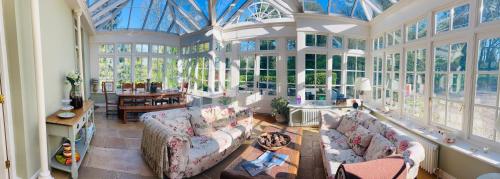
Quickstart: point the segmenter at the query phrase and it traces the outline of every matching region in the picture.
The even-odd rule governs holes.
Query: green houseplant
[[[287,106],[289,102],[288,101],[288,100],[283,97],[277,97],[279,98],[274,98],[271,102],[272,111],[272,115],[275,116],[276,121],[282,123],[286,122],[288,118],[289,110]]]

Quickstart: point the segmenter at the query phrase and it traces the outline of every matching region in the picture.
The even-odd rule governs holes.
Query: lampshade
[[[355,82],[355,89],[359,91],[371,91],[372,89],[370,81],[368,78],[357,78]]]

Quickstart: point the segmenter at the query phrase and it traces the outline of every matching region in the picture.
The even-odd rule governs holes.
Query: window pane
[[[287,43],[287,49],[290,50],[295,50],[296,48],[296,40],[288,40]]]
[[[392,46],[393,44],[394,38],[392,33],[387,33],[387,46]]]
[[[446,101],[444,100],[437,99],[433,99],[432,102],[432,114],[431,112],[432,121],[439,124],[444,125],[445,125],[446,106]]]
[[[315,84],[314,75],[315,74],[313,70],[307,70],[306,73],[305,84],[308,85],[313,85]]]
[[[179,75],[178,66],[178,60],[176,59],[167,59],[166,68],[166,72],[167,83],[166,87],[171,89],[173,88],[177,88],[178,86],[178,80],[180,73]]]
[[[483,8],[481,16],[481,22],[486,22],[498,20],[500,19],[500,1],[496,0],[483,0]]]
[[[479,74],[477,78],[476,91],[475,100],[475,104],[479,104],[492,106],[496,106],[497,90],[497,85],[498,75],[483,74]]]
[[[332,85],[341,85],[341,71],[335,71],[333,72],[332,73]]]
[[[468,4],[454,8],[453,27],[453,29],[457,29],[467,27],[469,22],[469,4]]]
[[[418,27],[418,39],[423,38],[426,36],[427,32],[427,21],[428,20],[424,19],[420,21],[419,20]]]
[[[102,84],[103,81],[113,81],[113,58],[106,58],[103,57],[99,58],[99,84]],[[107,89],[110,90],[112,89]]]
[[[356,57],[348,56],[347,61],[347,70],[356,70]]]
[[[164,59],[162,58],[152,58],[151,73],[152,75],[151,82],[163,82],[163,73]]]
[[[457,130],[461,130],[462,128],[462,121],[464,106],[462,103],[448,102],[448,111],[447,115],[446,126],[450,127]]]
[[[495,108],[491,108],[475,106],[474,109],[474,113],[472,130],[472,134],[481,137],[492,140],[494,139],[495,131],[494,129],[497,110]]]
[[[339,49],[343,48],[343,44],[342,46],[343,42],[342,37],[337,36],[333,36],[332,41],[332,46],[333,48],[337,48]]]
[[[341,70],[342,61],[342,57],[339,55],[334,55],[332,58],[333,62],[332,60],[332,69],[335,70]]]
[[[394,40],[395,40],[394,44],[396,45],[401,43],[402,39],[401,41],[401,30],[397,30],[396,32],[395,30],[395,35]]]
[[[356,39],[348,38],[348,49],[356,49],[357,44]]]
[[[145,83],[147,78],[148,78],[148,58],[146,57],[137,57],[135,61],[134,69],[135,71],[134,76],[135,74],[135,78],[134,82],[140,82]]]
[[[416,35],[417,29],[416,24],[412,24],[408,27],[407,32],[407,38],[409,41],[414,40],[416,39]]]
[[[315,35],[311,34],[306,34],[306,46],[314,46],[315,44]]]
[[[360,71],[364,71],[365,69],[365,58],[363,57],[358,57],[357,59],[356,66],[357,64],[356,69],[356,70]],[[398,65],[399,67],[399,62]]]
[[[131,52],[131,45],[129,44],[117,44],[117,51],[120,53],[126,53]]]
[[[450,10],[445,10],[447,11],[442,11],[437,13],[435,19],[436,17],[436,32],[444,32],[449,30],[450,26]]]
[[[466,60],[467,44],[465,43],[458,43],[460,44],[455,44],[451,45],[451,56],[450,67],[450,71],[465,71],[466,67]]]
[[[500,38],[494,38],[490,39],[480,40],[480,48],[478,62],[478,69],[481,71],[494,71],[498,70],[498,66],[500,59]]]
[[[126,57],[120,57],[118,58],[117,73],[117,87],[120,88],[121,88],[121,84],[124,83],[131,82],[131,59]]]
[[[422,49],[424,50],[419,50],[417,56],[416,55],[417,59],[417,71],[421,72],[425,72],[426,55],[426,49]]]
[[[325,35],[317,35],[317,42],[316,46],[321,47],[326,47],[327,41],[327,36]]]
[[[306,54],[305,57],[306,55],[305,60],[305,68],[308,69],[314,69],[316,68],[315,61],[315,55],[313,54]]]
[[[410,72],[415,70],[415,51],[409,51],[407,54],[406,70]]]
[[[287,69],[291,70],[295,70],[296,68],[295,62],[296,60],[295,56],[289,56],[288,58],[287,65]]]
[[[318,55],[320,54],[316,55],[316,68],[318,69],[322,69],[326,70],[327,68],[327,60],[326,55]]]
[[[435,57],[434,61],[435,71],[448,71],[448,60],[449,46],[447,45],[445,46],[437,47],[435,51]]]
[[[355,77],[356,73],[354,72],[349,72],[348,70],[347,75],[347,80],[346,84],[349,85],[354,85],[355,80],[356,76]]]
[[[446,97],[447,81],[447,76],[444,74],[435,74],[434,81],[433,96],[437,96],[445,98]]]
[[[316,84],[319,85],[326,85],[326,71],[317,71],[316,74],[317,75],[316,78]]]
[[[465,79],[465,74],[450,74],[451,78],[449,84],[449,94],[448,98],[452,100],[457,100],[462,101],[464,97]]]

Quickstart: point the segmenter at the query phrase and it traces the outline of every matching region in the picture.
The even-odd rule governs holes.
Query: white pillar
[[[80,10],[75,10],[75,14],[77,21],[77,34],[78,52],[78,58],[79,72],[81,76],[82,80],[82,84],[80,86],[81,95],[83,100],[85,100],[85,90],[84,86],[85,82],[83,66],[83,54],[82,50],[83,46],[82,44],[81,19],[82,11]]]
[[[33,37],[34,45],[35,59],[34,57],[35,63],[36,88],[37,104],[37,108],[38,114],[37,114],[39,125],[39,133],[40,157],[41,167],[38,179],[53,179],[49,170],[48,165],[47,139],[46,128],[46,114],[45,110],[44,87],[43,66],[41,36],[40,23],[39,0],[33,0],[31,1]]]

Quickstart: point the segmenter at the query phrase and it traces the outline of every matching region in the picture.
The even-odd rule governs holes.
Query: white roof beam
[[[92,20],[95,21],[101,16],[105,14],[110,12],[116,8],[120,5],[128,1],[129,0],[118,0],[116,1],[112,4],[99,11],[98,13],[92,16]]]
[[[375,5],[371,0],[365,0],[366,5],[370,6],[372,10],[379,14],[383,12],[380,8]]]
[[[356,7],[359,2],[359,0],[355,0],[353,7],[351,11],[351,17],[353,17],[355,10]]]
[[[286,8],[282,5],[283,3],[282,1],[278,2],[278,0],[268,0],[268,1],[273,7],[277,9],[283,13],[289,15],[293,13],[288,9]]]
[[[398,3],[398,0],[388,0],[393,4]]]
[[[168,1],[169,4],[178,11],[179,11],[181,15],[185,17],[197,30],[200,30],[201,28],[191,17],[191,16],[179,7],[178,7],[176,3],[172,1]]]
[[[88,9],[91,13],[92,12],[96,10],[101,7],[103,6],[101,5],[103,5],[110,1],[111,0],[98,0],[98,1],[93,3]]]
[[[141,30],[142,29],[143,30],[144,29],[150,14],[151,8],[154,2],[155,1],[151,1],[145,17],[143,23]]]
[[[162,12],[162,14],[155,28],[157,32],[159,28],[162,21],[166,14],[167,8],[169,8],[169,6],[170,5],[166,4]]]
[[[95,28],[96,27],[110,20],[111,20],[114,15],[115,14],[111,13],[107,15],[102,18],[101,18],[97,21],[94,23]]]
[[[363,0],[360,2],[366,16],[369,22],[370,21],[373,19],[373,14],[372,10],[368,7],[367,6],[365,2],[365,0]]]
[[[177,20],[174,22],[185,31],[188,33],[193,32],[191,30],[186,27],[183,23]]]
[[[201,9],[197,3],[193,0],[189,0],[189,1],[194,8],[208,21],[209,21],[209,19]]]
[[[171,18],[172,16],[172,21],[168,28],[167,32],[168,32],[170,33],[175,23],[175,21],[177,21],[174,11],[173,7],[169,5],[166,6],[169,6],[170,10]]]
[[[217,19],[215,7],[217,2],[217,0],[208,0],[209,11],[210,21],[209,20],[211,27],[212,25],[212,27],[217,25],[218,23],[217,24]]]

